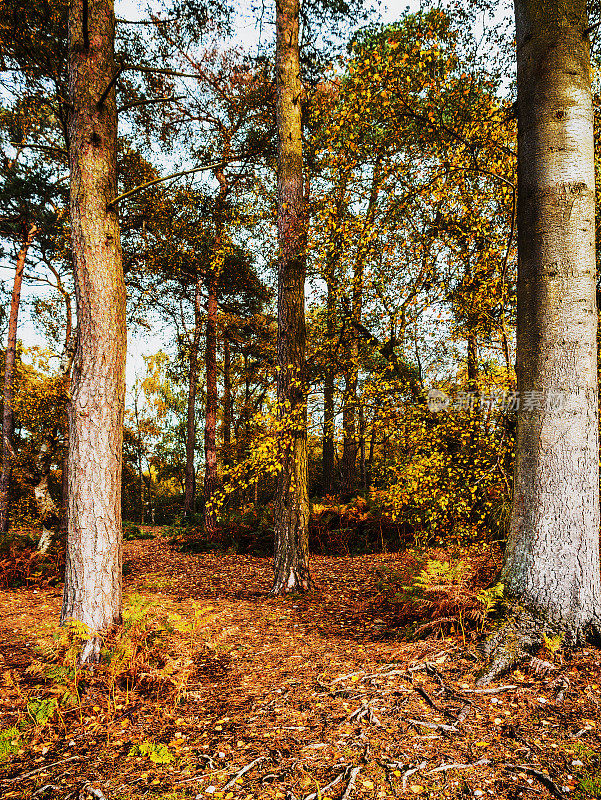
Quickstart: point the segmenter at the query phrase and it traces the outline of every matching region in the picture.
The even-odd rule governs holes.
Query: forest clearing
[[[601,279],[598,227],[601,0],[410,0],[408,7],[353,0],[0,0],[0,334],[2,341],[0,507],[0,796],[7,799],[108,800],[207,798],[222,800],[391,800],[395,798],[601,798],[601,607],[599,406]]]
[[[59,586],[0,591],[0,635],[3,677],[3,725],[24,722],[14,740],[0,739],[4,752],[12,754],[0,774],[3,797],[182,798],[341,798],[354,777],[351,796],[359,798],[564,797],[598,797],[601,790],[600,652],[586,648],[574,654],[557,645],[490,688],[476,689],[474,679],[482,658],[474,642],[480,626],[467,618],[462,634],[459,613],[417,638],[405,636],[397,593],[421,565],[413,551],[352,557],[315,556],[310,563],[317,588],[311,594],[269,598],[271,559],[222,553],[182,554],[155,530],[156,538],[125,544],[125,632],[120,646],[131,646],[112,674],[110,661],[95,677],[80,668],[78,700],[60,700],[75,680],[74,674],[52,681],[30,667],[37,660],[47,668],[60,664],[66,649],[50,647],[61,602]],[[499,553],[483,559],[472,551],[462,554],[467,563],[480,557],[480,584],[485,584]],[[480,586],[447,585],[467,605]],[[422,556],[442,563],[449,554],[437,548]],[[41,700],[58,700],[56,709],[41,713]],[[78,794],[88,783],[103,794]]]

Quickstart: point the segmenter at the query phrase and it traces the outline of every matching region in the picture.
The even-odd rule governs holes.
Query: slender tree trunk
[[[208,532],[214,531],[216,526],[216,515],[210,506],[217,484],[217,466],[216,433],[218,395],[217,390],[217,360],[216,356],[217,342],[217,300],[215,282],[215,277],[211,274],[207,282],[208,297],[207,304],[206,339],[205,364],[206,368],[206,399],[204,447],[205,451],[204,502],[204,517],[205,527]]]
[[[138,484],[140,508],[139,520],[141,525],[144,525],[144,489],[143,466],[143,454],[139,420],[138,399],[138,389],[136,384],[134,399],[134,411],[138,440],[137,452],[138,470]]]
[[[366,453],[365,422],[364,407],[362,402],[359,406],[359,441],[360,463],[361,484],[363,489],[367,487]]]
[[[278,476],[275,516],[275,546],[273,594],[310,589],[308,541],[309,508],[307,478],[307,444],[305,378],[305,350],[306,340],[304,300],[307,231],[301,129],[301,93],[299,50],[299,0],[276,0],[277,133],[278,161],[278,235],[279,253],[278,276],[278,338],[277,349],[278,377],[277,388],[280,413],[285,424],[281,469]]]
[[[69,506],[66,569],[61,620],[76,619],[100,635],[122,620],[122,555],[121,482],[126,348],[125,297],[118,213],[109,203],[116,195],[117,116],[114,83],[116,68],[114,57],[114,10],[112,0],[72,0],[69,11],[69,139],[71,228],[78,321],[78,343],[72,370],[69,434]],[[101,638],[95,634],[84,646],[80,655],[82,663],[99,660]]]
[[[324,412],[322,458],[322,472],[323,488],[326,493],[332,493],[334,486],[334,447],[335,425],[334,390],[334,380],[335,374],[334,363],[328,359],[326,365],[324,380]],[[335,330],[335,294],[331,279],[327,284],[327,302],[326,333],[328,344],[333,341]]]
[[[231,363],[231,348],[227,333],[224,334],[223,349],[223,367],[224,383],[223,406],[223,462],[227,467],[231,462],[232,404]]]
[[[358,447],[357,438],[357,395],[359,364],[359,334],[352,324],[348,326],[349,338],[347,348],[347,366],[345,370],[345,388],[343,410],[343,425],[342,486],[345,493],[352,493],[356,484],[356,460]],[[377,203],[381,182],[381,169],[382,155],[378,154],[374,165],[371,188],[361,238],[357,250],[353,273],[351,316],[353,322],[360,324],[363,302],[364,269],[371,247],[371,233],[377,209]]]
[[[190,343],[189,360],[187,412],[186,437],[186,459],[184,505],[184,517],[190,521],[195,511],[196,479],[195,472],[196,426],[196,398],[197,390],[198,358],[201,330],[201,304],[202,280],[200,276],[196,280],[195,288],[194,309],[195,323],[193,337]]]
[[[545,628],[565,633],[565,643],[578,643],[592,633],[599,634],[601,615],[601,591],[599,553],[599,514],[597,360],[597,315],[595,301],[595,203],[593,130],[589,46],[585,0],[573,0],[568,4],[554,0],[515,0],[518,76],[518,303],[517,371],[521,405],[518,422],[513,508],[502,578],[507,596],[516,600],[520,610],[488,644],[490,662],[480,680],[484,683],[510,666],[540,640]],[[551,393],[557,392],[558,408]]]
[[[22,281],[25,263],[28,251],[38,230],[37,226],[33,224],[25,229],[16,261],[9,319],[8,336],[5,358],[3,392],[2,447],[2,463],[0,477],[0,533],[7,533],[9,526],[9,493],[13,453],[12,442],[14,427],[14,373],[16,357],[17,332],[18,318]]]
[[[327,286],[326,332],[328,347],[334,340],[336,325],[337,281],[335,273],[344,245],[344,231],[343,220],[347,205],[346,194],[350,171],[344,171],[337,189],[335,211],[331,223],[333,227],[329,245],[325,268],[325,278]],[[322,458],[322,479],[324,492],[333,492],[335,483],[335,455],[334,451],[335,435],[335,380],[336,366],[333,354],[329,352],[326,356],[326,363],[324,379],[324,412]]]
[[[215,248],[207,280],[207,311],[205,365],[206,371],[206,398],[204,447],[205,453],[204,497],[204,517],[205,529],[209,532],[216,530],[217,514],[212,508],[213,497],[218,481],[216,435],[218,403],[217,378],[217,317],[218,313],[217,296],[217,281],[221,272],[224,258],[223,247],[224,209],[228,191],[228,182],[222,167],[215,170],[215,175],[219,183],[219,190],[215,203],[214,217],[215,227]],[[229,138],[226,137],[223,155],[224,161],[229,158]]]
[[[46,553],[54,541],[55,533],[58,528],[65,531],[66,518],[65,505],[67,500],[68,484],[65,480],[66,455],[63,459],[63,493],[60,511],[51,496],[49,485],[51,464],[57,448],[60,426],[55,426],[43,443],[37,455],[35,474],[28,476],[34,487],[34,495],[38,511],[38,515],[42,525],[42,533],[38,542],[38,552]],[[68,393],[72,361],[75,354],[75,338],[72,334],[70,294],[64,293],[67,301],[67,320],[64,350],[61,359],[58,376],[62,392],[61,400],[64,405],[62,410],[66,410],[68,403]],[[65,421],[65,430],[69,427]]]

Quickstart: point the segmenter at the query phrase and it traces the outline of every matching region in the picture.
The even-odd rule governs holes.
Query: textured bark
[[[310,589],[308,542],[309,507],[307,483],[307,414],[305,388],[305,345],[306,341],[304,299],[307,231],[301,131],[301,91],[299,52],[299,0],[276,0],[277,137],[278,155],[278,181],[277,204],[279,253],[278,276],[278,335],[277,350],[278,378],[277,390],[280,413],[286,424],[286,433],[278,481],[275,512],[275,546],[273,594]]]
[[[125,297],[118,213],[109,205],[116,195],[117,116],[113,81],[116,70],[114,58],[114,12],[112,0],[72,0],[69,11],[69,138],[71,227],[78,323],[78,341],[72,372],[69,417],[69,506],[66,569],[61,620],[76,619],[97,633],[85,644],[79,657],[84,664],[99,659],[100,635],[122,620],[122,560],[121,483],[126,344]]]
[[[0,477],[0,532],[7,533],[9,526],[9,493],[13,453],[12,440],[14,429],[14,373],[16,354],[18,316],[23,275],[25,263],[28,251],[38,230],[35,225],[31,225],[25,230],[16,261],[9,319],[8,336],[5,358],[3,392],[2,447],[2,461]]]
[[[529,649],[534,641],[532,619],[564,633],[566,643],[579,643],[599,625],[601,594],[599,558],[599,510],[596,311],[595,300],[595,203],[593,133],[589,48],[585,0],[515,0],[518,58],[518,301],[517,376],[522,403],[519,411],[513,508],[502,578],[507,596],[525,610],[507,623],[504,634],[496,637],[486,678],[496,675],[494,665],[507,659],[507,641],[512,652]],[[560,408],[528,408],[528,392],[559,391],[564,402]]]
[[[196,279],[194,303],[194,333],[190,342],[188,376],[188,390],[186,428],[186,457],[184,503],[184,516],[190,520],[195,511],[196,482],[195,465],[194,466],[196,443],[196,404],[198,365],[198,357],[200,341],[201,323],[201,304],[202,280],[200,276]]]
[[[204,444],[205,454],[204,499],[204,522],[206,530],[210,532],[216,528],[216,515],[210,506],[217,484],[217,465],[216,432],[218,397],[217,386],[217,360],[216,356],[217,342],[217,300],[214,276],[210,275],[207,281],[208,298],[207,305],[205,367],[206,371],[206,403]]]
[[[324,492],[328,493],[334,490],[334,445],[335,423],[334,390],[334,365],[332,361],[328,360],[325,371],[324,382],[324,411],[322,457],[322,479]],[[328,343],[333,341],[335,325],[335,293],[332,281],[328,279],[327,288],[327,303],[326,334]]]

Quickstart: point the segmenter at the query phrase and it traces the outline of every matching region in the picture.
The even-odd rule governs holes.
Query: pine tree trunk
[[[277,488],[275,515],[275,546],[273,594],[310,589],[308,541],[309,508],[307,478],[307,445],[305,379],[305,328],[304,295],[307,235],[301,128],[301,92],[299,53],[299,0],[276,0],[277,133],[278,147],[278,233],[279,253],[278,276],[278,337],[277,350],[278,378],[277,389],[280,412],[287,425]]]
[[[196,483],[195,476],[196,422],[196,404],[198,361],[198,355],[200,342],[201,320],[201,303],[202,280],[198,276],[195,286],[194,311],[194,331],[192,341],[190,342],[188,380],[187,416],[186,423],[186,458],[184,504],[184,517],[190,521],[195,511]]]
[[[2,461],[0,477],[0,533],[7,533],[9,526],[9,495],[13,453],[12,448],[12,438],[14,430],[14,372],[16,357],[17,331],[19,307],[23,274],[28,251],[38,230],[36,226],[32,224],[24,232],[19,251],[17,255],[10,309],[7,344],[5,356],[3,391],[2,446]]]
[[[72,0],[69,12],[69,138],[71,227],[78,323],[78,343],[72,370],[69,428],[69,503],[66,569],[61,620],[76,619],[100,635],[122,620],[122,557],[121,482],[126,348],[125,297],[118,213],[109,204],[116,195],[117,116],[113,81],[116,71],[114,56],[114,10],[112,0]],[[99,660],[100,636],[93,636],[84,646],[80,655],[82,663]]]
[[[480,682],[487,682],[539,641],[546,627],[565,634],[565,643],[576,643],[599,631],[601,608],[599,549],[599,510],[596,307],[595,302],[595,202],[593,132],[589,47],[585,1],[515,0],[518,56],[518,307],[517,370],[520,398],[513,507],[502,578],[506,594],[523,609],[487,644],[490,660]],[[552,392],[557,392],[558,408],[554,407]]]

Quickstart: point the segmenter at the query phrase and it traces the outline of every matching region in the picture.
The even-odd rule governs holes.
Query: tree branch
[[[162,182],[178,177],[203,171],[213,170],[224,165],[223,160],[212,164],[202,166],[187,170],[179,171],[166,176],[154,179],[145,183],[118,196],[109,203],[107,207],[111,208],[121,201],[145,189]]]

